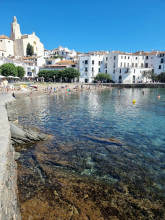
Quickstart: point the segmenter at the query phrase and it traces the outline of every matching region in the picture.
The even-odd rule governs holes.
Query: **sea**
[[[19,118],[19,123],[39,130],[51,136],[48,140],[39,142],[18,148],[21,155],[18,161],[18,188],[22,219],[88,220],[145,219],[161,220],[165,218],[165,89],[161,88],[147,88],[143,89],[133,88],[108,88],[110,89],[86,91],[62,94],[53,93],[34,96],[32,97],[28,96],[16,97],[17,107]]]

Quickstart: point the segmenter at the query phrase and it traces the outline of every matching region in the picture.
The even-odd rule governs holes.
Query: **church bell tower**
[[[17,19],[16,16],[14,16],[13,21],[13,23],[11,23],[11,38],[12,40],[21,39],[20,25],[17,23]]]

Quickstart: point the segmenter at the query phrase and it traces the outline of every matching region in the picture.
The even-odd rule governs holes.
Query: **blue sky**
[[[64,0],[60,1],[52,0],[45,1],[41,0],[30,0],[26,1],[22,0],[0,0],[1,9],[0,18],[0,35],[3,34],[10,36],[10,24],[13,20],[13,16],[16,16],[21,28],[21,34],[30,34],[34,31],[44,45],[46,49],[53,49],[61,45],[70,49],[83,52],[98,50],[118,50],[128,52],[133,52],[141,50],[149,51],[154,50],[161,50],[165,51],[165,0],[84,0]]]

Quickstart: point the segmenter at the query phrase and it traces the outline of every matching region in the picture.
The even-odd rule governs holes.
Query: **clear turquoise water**
[[[144,89],[144,96],[141,89],[120,89],[120,95],[117,88],[112,90],[96,91],[58,95],[54,94],[41,96],[20,98],[17,98],[20,123],[38,128],[47,133],[51,133],[55,137],[47,147],[51,150],[61,145],[68,146],[72,146],[73,150],[67,152],[59,151],[58,156],[64,160],[70,162],[70,166],[59,165],[65,169],[68,169],[80,175],[91,176],[111,184],[117,187],[121,184],[130,184],[135,186],[139,196],[142,197],[159,194],[164,196],[165,190],[165,89]],[[160,93],[161,99],[156,98]],[[135,98],[136,104],[132,103]],[[110,140],[115,137],[115,141]]]

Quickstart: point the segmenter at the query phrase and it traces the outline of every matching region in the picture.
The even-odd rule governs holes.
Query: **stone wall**
[[[90,83],[87,85],[99,85],[111,87],[122,88],[165,88],[165,83],[138,83],[138,84],[136,83],[132,84],[134,83],[130,84],[116,83],[98,83],[100,84],[96,83]],[[83,84],[86,85],[88,84]]]
[[[5,94],[0,94],[0,220],[17,220],[21,219],[19,212],[17,197],[17,167],[16,163],[14,159],[15,153],[14,149],[11,143],[11,137],[9,121],[15,121],[17,120],[17,116],[16,109],[15,107],[16,103],[14,99],[11,95]]]

